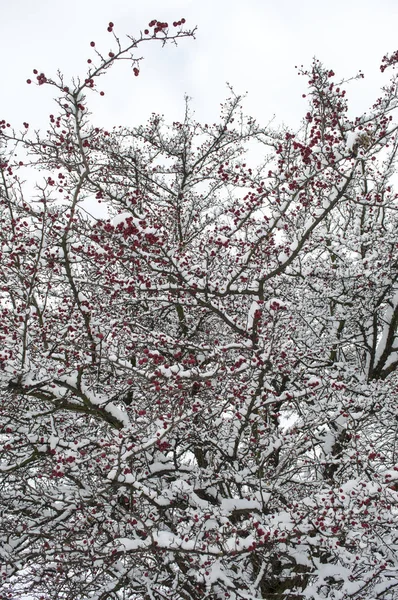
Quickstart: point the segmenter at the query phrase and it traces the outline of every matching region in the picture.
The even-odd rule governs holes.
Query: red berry
[[[89,59],[87,61],[89,64],[93,62],[91,61],[93,60]]]
[[[91,41],[90,44],[91,47],[94,47],[95,46],[95,42],[93,41]]]
[[[181,21],[182,24],[185,24],[186,21],[185,18],[182,18]]]
[[[109,52],[108,56],[112,58],[113,57],[115,56],[113,52]]]
[[[145,29],[144,32],[145,35],[148,35],[149,34],[149,30],[147,29]]]
[[[101,96],[104,96],[104,92],[102,90],[100,93]]]
[[[33,72],[36,76],[38,73],[37,69],[33,69]]]
[[[109,27],[112,28],[114,27],[114,23],[113,22],[109,22]]]
[[[31,79],[27,79],[27,83],[30,84],[31,84]]]

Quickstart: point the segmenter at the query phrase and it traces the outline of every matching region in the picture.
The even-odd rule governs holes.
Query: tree
[[[98,52],[86,78],[69,84],[36,72],[38,84],[51,85],[58,92],[58,111],[45,134],[18,131],[2,120],[1,199],[0,375],[1,383],[1,513],[2,597],[70,600],[141,599],[382,599],[398,599],[397,546],[398,239],[397,195],[392,186],[398,140],[392,114],[397,107],[396,53],[382,61],[394,74],[369,113],[353,120],[348,117],[345,84],[315,59],[308,72],[308,111],[299,130],[264,128],[241,112],[241,98],[232,92],[216,125],[197,124],[187,102],[184,119],[169,126],[156,114],[145,126],[107,131],[90,123],[86,94],[97,89],[98,77],[118,60],[129,56],[136,76],[140,70],[133,51],[150,38],[171,41],[194,34],[175,22],[176,34],[165,23],[153,21],[139,38],[130,38],[126,49],[115,35],[116,50],[106,58]],[[37,174],[36,193],[30,194],[18,170],[28,168]],[[90,197],[106,206],[108,217],[99,218],[87,212]]]

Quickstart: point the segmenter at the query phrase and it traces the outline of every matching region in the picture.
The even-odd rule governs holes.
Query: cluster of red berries
[[[168,26],[169,26],[167,22],[162,22],[155,19],[151,21],[150,21],[148,25],[150,27],[154,27],[154,31],[153,32],[155,35],[160,32],[168,28]],[[185,19],[183,18],[179,21],[174,21],[172,26],[176,27],[181,25],[185,23]],[[145,29],[143,34],[148,35],[149,34],[149,30]]]
[[[41,85],[47,82],[47,79],[44,73],[40,73],[39,75],[37,69],[34,69],[33,72],[36,76],[37,81],[39,85]],[[32,81],[31,79],[27,79],[27,83],[31,85]]]
[[[112,32],[113,30],[114,24],[113,22],[109,22],[107,30],[108,32]]]
[[[56,127],[60,127],[61,123],[61,118],[60,116],[54,117],[54,115],[52,114],[49,115],[50,123],[51,123],[55,125]]]
[[[164,28],[168,27],[168,24],[166,23],[164,23],[155,19],[149,23],[149,27],[159,27]]]
[[[162,21],[158,21],[154,19],[148,23],[148,27],[154,27],[153,33],[156,35],[158,33],[163,30],[168,28],[169,24],[167,23],[163,23]],[[185,19],[180,19],[180,21],[174,21],[173,23],[173,27],[179,27],[179,26],[184,24],[185,23]],[[145,29],[144,31],[145,35],[149,35],[149,29]]]
[[[154,27],[154,29],[153,33],[156,34],[168,28],[168,23],[166,22],[157,21],[155,18],[154,20],[150,21],[148,25],[150,27]],[[149,35],[149,31],[150,30],[146,29],[144,31],[145,35]]]
[[[398,51],[395,51],[391,56],[385,55],[382,60],[382,64],[383,63],[380,67],[381,72],[384,72],[388,67],[392,65],[394,69],[394,65],[398,62]]]

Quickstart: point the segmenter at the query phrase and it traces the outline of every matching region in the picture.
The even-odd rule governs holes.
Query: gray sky
[[[182,118],[185,93],[193,98],[193,106],[199,120],[213,122],[217,117],[220,104],[228,94],[226,82],[232,84],[236,92],[249,92],[245,105],[246,111],[265,124],[275,114],[277,123],[297,125],[307,105],[301,97],[306,84],[296,73],[294,65],[309,65],[315,55],[342,77],[352,76],[361,68],[365,74],[365,79],[350,86],[348,93],[353,100],[352,114],[360,114],[376,99],[380,86],[389,78],[379,72],[381,56],[397,48],[398,1],[393,0],[139,0],[1,0],[0,43],[2,58],[2,93],[0,97],[0,116],[18,127],[23,121],[42,127],[55,109],[51,102],[52,90],[25,84],[34,67],[52,76],[58,68],[68,76],[85,73],[87,58],[93,55],[89,43],[92,39],[104,53],[112,49],[111,36],[106,30],[109,21],[113,21],[117,35],[139,32],[152,19],[171,21],[185,17],[188,26],[198,26],[197,40],[183,39],[178,47],[161,48],[161,44],[149,43],[140,47],[140,54],[145,57],[139,78],[134,77],[127,64],[120,64],[104,81],[105,96],[92,98],[96,124],[110,126],[114,124],[132,125],[144,122],[151,112],[162,112],[170,120]]]

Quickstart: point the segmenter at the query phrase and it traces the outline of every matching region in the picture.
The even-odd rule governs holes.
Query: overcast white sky
[[[276,122],[297,125],[305,109],[305,101],[301,98],[304,83],[293,68],[297,64],[309,65],[314,54],[343,77],[353,75],[361,68],[365,73],[365,79],[352,85],[348,96],[353,98],[353,114],[362,113],[375,98],[388,72],[382,77],[379,71],[381,56],[397,49],[398,0],[105,0],[0,0],[1,14],[0,26],[1,74],[0,116],[18,127],[23,121],[42,126],[53,109],[50,100],[52,90],[25,84],[35,67],[50,75],[61,69],[66,75],[85,74],[87,58],[91,55],[90,40],[105,52],[111,50],[111,35],[105,30],[109,21],[114,21],[116,34],[136,33],[154,18],[171,22],[184,16],[189,26],[198,26],[197,40],[183,39],[178,47],[161,48],[160,44],[141,45],[140,52],[145,57],[140,76],[136,79],[126,64],[122,64],[104,81],[105,97],[93,103],[97,125],[133,125],[145,121],[152,111],[164,113],[170,120],[182,118],[185,93],[192,97],[197,118],[211,123],[217,118],[220,103],[229,94],[224,82],[229,81],[237,92],[249,92],[245,111],[265,123],[275,114]]]

